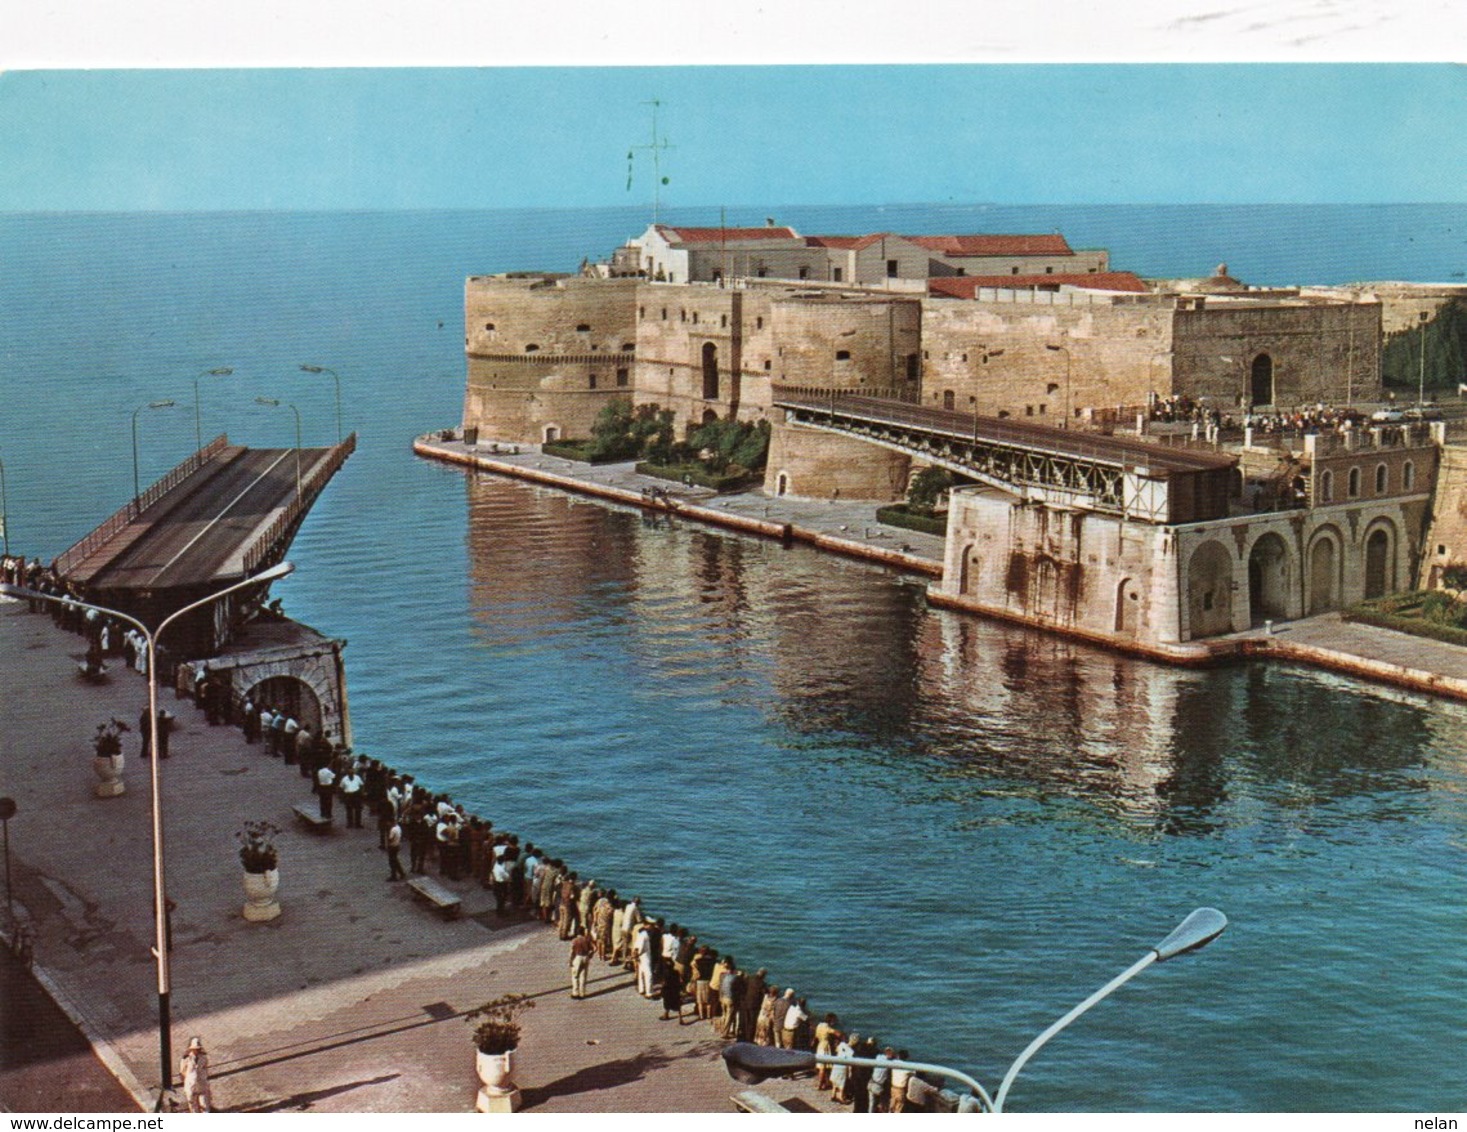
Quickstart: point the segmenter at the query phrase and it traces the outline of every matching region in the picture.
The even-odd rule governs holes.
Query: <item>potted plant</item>
[[[246,821],[242,830],[237,833],[237,839],[240,843],[239,855],[243,869],[243,883],[248,902],[243,906],[243,915],[246,920],[257,922],[272,920],[280,915],[281,908],[276,898],[279,883],[278,870],[278,853],[273,838],[280,833],[280,829],[267,821]]]
[[[521,1035],[520,1014],[536,1005],[525,994],[507,994],[485,1004],[465,1015],[470,1022],[482,1018],[474,1030],[473,1037],[476,1049],[476,1068],[483,1086],[479,1092],[476,1107],[479,1112],[516,1111],[520,1104],[520,1093],[512,1078],[514,1056],[517,1052]]]
[[[94,755],[93,760],[94,772],[99,780],[95,787],[96,797],[114,797],[123,794],[126,787],[121,779],[124,760],[120,735],[130,729],[125,722],[114,717],[109,721],[98,725],[93,738]]]

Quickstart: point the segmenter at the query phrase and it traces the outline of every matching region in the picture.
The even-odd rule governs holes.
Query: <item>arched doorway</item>
[[[557,425],[549,425],[544,427],[544,443],[552,443],[560,439],[560,431]]]
[[[971,577],[970,573],[973,561],[975,545],[970,543],[964,546],[961,552],[959,578],[959,594],[966,594],[970,591]]]
[[[1268,619],[1279,619],[1287,616],[1288,602],[1288,555],[1283,539],[1276,533],[1270,532],[1261,536],[1255,543],[1249,555],[1248,566],[1250,620],[1255,624]]]
[[[1393,557],[1391,553],[1392,535],[1383,527],[1378,527],[1367,537],[1365,549],[1365,586],[1364,597],[1368,599],[1381,597],[1395,590],[1395,575]]]
[[[1114,629],[1118,633],[1128,636],[1135,636],[1139,626],[1139,594],[1131,577],[1125,577],[1116,586]]]
[[[717,350],[716,343],[708,342],[703,345],[702,352],[703,398],[707,400],[716,400],[719,396],[719,380]]]
[[[1338,557],[1334,539],[1327,535],[1316,539],[1310,551],[1310,563],[1309,567],[1310,589],[1308,611],[1311,616],[1336,608],[1339,603],[1337,583],[1338,573]]]
[[[1210,540],[1198,547],[1191,557],[1188,568],[1187,587],[1189,637],[1195,639],[1232,631],[1233,560],[1228,550],[1218,541]]]
[[[780,472],[777,477],[776,482],[776,496],[783,496],[787,494],[789,483],[788,473]]]
[[[248,697],[257,705],[264,705],[283,712],[319,737],[322,733],[322,715],[319,700],[314,690],[302,680],[293,676],[277,676],[268,678],[254,685],[248,692]]]
[[[943,408],[947,411],[953,411],[955,407],[955,392],[951,389],[943,391]]]
[[[1257,356],[1251,364],[1251,405],[1256,406],[1272,405],[1274,401],[1274,366],[1270,355],[1264,353]]]

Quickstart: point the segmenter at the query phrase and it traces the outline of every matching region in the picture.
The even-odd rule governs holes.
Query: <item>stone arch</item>
[[[971,573],[974,557],[975,544],[969,543],[962,547],[960,559],[958,594],[969,594],[971,583]]]
[[[716,400],[719,396],[718,352],[716,342],[705,342],[701,350],[703,399],[708,400]]]
[[[1288,615],[1290,564],[1288,549],[1282,537],[1274,531],[1262,533],[1254,542],[1248,554],[1248,591],[1250,621],[1256,623],[1270,619],[1282,619]]]
[[[318,736],[322,734],[323,717],[320,701],[314,689],[301,678],[291,675],[276,675],[264,679],[254,684],[248,691],[248,698],[257,705],[268,706],[274,710],[282,711]]]
[[[706,425],[717,422],[719,418],[717,410],[711,409],[705,409],[702,415],[701,424]]]
[[[1214,539],[1202,543],[1191,554],[1187,570],[1187,591],[1189,635],[1193,639],[1232,632],[1232,589],[1234,565],[1233,557],[1225,545]]]
[[[1314,534],[1307,551],[1307,614],[1313,615],[1338,608],[1342,605],[1342,595],[1343,539],[1334,527],[1324,527]]]
[[[1376,465],[1374,480],[1374,495],[1379,496],[1385,495],[1389,487],[1389,469],[1386,463],[1382,462]]]
[[[1320,482],[1320,498],[1319,502],[1328,503],[1333,501],[1334,484],[1333,479],[1333,472],[1327,469],[1321,473]]]
[[[1367,530],[1363,545],[1364,598],[1368,599],[1381,597],[1396,591],[1398,587],[1395,554],[1397,542],[1394,526],[1389,520],[1379,519]]]
[[[1255,356],[1250,366],[1250,390],[1251,404],[1257,406],[1274,404],[1275,393],[1274,386],[1274,367],[1273,360],[1269,354],[1265,352]]]
[[[951,389],[943,390],[942,398],[943,404],[943,409],[947,411],[953,411],[955,407],[955,391]]]
[[[1139,628],[1140,616],[1140,596],[1133,578],[1128,576],[1121,579],[1116,588],[1114,626],[1116,632],[1125,636],[1135,636]]]
[[[558,441],[561,435],[561,431],[558,425],[554,424],[548,424],[543,427],[543,443],[552,443]]]
[[[785,471],[780,471],[776,477],[776,483],[775,496],[780,497],[784,496],[788,493],[790,484],[790,475]]]

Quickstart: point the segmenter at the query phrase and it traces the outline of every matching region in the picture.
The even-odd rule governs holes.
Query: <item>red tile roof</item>
[[[997,256],[1074,255],[1063,235],[1057,234],[1047,235],[961,235],[905,236],[906,240],[942,254],[955,257],[976,256]]]
[[[1041,289],[1068,286],[1085,289],[1145,293],[1148,289],[1139,277],[1130,272],[1106,272],[1101,273],[958,276],[935,277],[928,280],[930,295],[966,299],[974,299],[977,288]]]
[[[858,250],[872,245],[893,234],[889,233],[874,233],[861,236],[815,236],[806,238],[806,246],[817,247],[826,247],[847,250]]]
[[[787,227],[701,227],[697,228],[681,227],[675,228],[659,224],[658,231],[672,243],[717,243],[756,240],[794,240],[799,238],[793,230]]]

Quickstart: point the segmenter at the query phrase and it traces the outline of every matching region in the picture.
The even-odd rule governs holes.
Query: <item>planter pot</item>
[[[243,882],[247,900],[243,908],[243,916],[247,921],[260,922],[272,920],[281,914],[281,908],[275,897],[279,884],[278,869],[272,869],[262,873],[243,872]]]
[[[93,763],[94,772],[99,780],[95,786],[95,795],[100,798],[114,797],[125,793],[125,785],[120,777],[124,764],[124,755],[118,754],[110,756],[94,756]]]
[[[521,1094],[511,1077],[518,1050],[511,1050],[502,1054],[486,1054],[476,1050],[476,1069],[483,1086],[479,1091],[476,1102],[476,1110],[480,1112],[515,1112],[521,1107]]]

